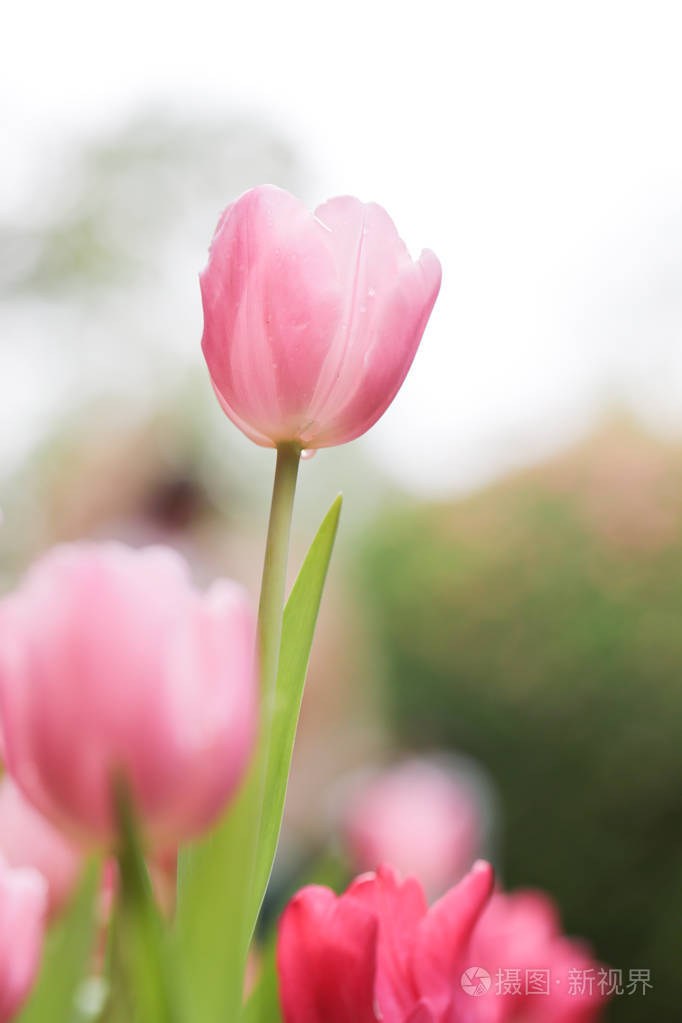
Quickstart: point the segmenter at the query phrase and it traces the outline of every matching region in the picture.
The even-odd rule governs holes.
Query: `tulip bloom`
[[[286,908],[280,924],[276,954],[284,1023],[412,1023],[452,1023],[459,1018],[456,1006],[472,1001],[463,993],[459,981],[463,967],[469,965],[466,957],[470,935],[490,894],[493,879],[491,866],[479,862],[460,883],[428,910],[422,887],[414,878],[402,882],[392,867],[381,867],[377,873],[360,876],[340,898],[324,887],[311,886],[298,893]]]
[[[310,449],[345,443],[367,431],[385,411],[398,391],[413,360],[440,287],[441,267],[435,255],[426,249],[414,263],[385,210],[350,197],[333,198],[312,212],[288,193],[272,186],[261,186],[247,192],[225,210],[219,223],[201,281],[205,323],[202,345],[215,391],[225,412],[246,435],[263,447],[289,443]]]
[[[606,991],[599,986],[599,966],[583,943],[566,938],[562,933],[559,919],[552,901],[541,892],[519,891],[511,894],[496,893],[486,907],[474,931],[469,953],[470,965],[484,968],[495,981],[485,996],[478,999],[479,1015],[473,1018],[482,1023],[592,1023],[601,1017]],[[528,992],[527,976],[535,975],[535,990]]]
[[[160,547],[137,551],[118,544],[59,546],[36,564],[17,591],[0,604],[0,703],[8,770],[33,805],[64,829],[82,837],[109,843],[115,835],[112,789],[116,777],[125,781],[147,841],[157,849],[169,848],[207,827],[220,811],[243,773],[254,735],[256,688],[253,660],[256,624],[243,591],[231,582],[219,581],[203,596],[190,584],[184,562],[174,551]]]
[[[0,1023],[7,1023],[18,1011],[28,994],[36,977],[41,959],[47,902],[47,884],[40,874],[31,868],[11,869],[0,859]]]
[[[344,819],[345,836],[354,864],[358,870],[372,870],[385,861],[394,864],[403,875],[418,877],[430,898],[439,896],[462,877],[479,852],[482,841],[483,822],[473,786],[463,774],[446,770],[435,762],[414,758],[380,773],[350,799]]]
[[[56,829],[30,805],[10,777],[6,775],[0,782],[0,853],[10,867],[33,867],[44,877],[48,884],[49,906],[50,915],[56,913],[68,898],[76,881],[82,865],[82,855],[77,846]]]

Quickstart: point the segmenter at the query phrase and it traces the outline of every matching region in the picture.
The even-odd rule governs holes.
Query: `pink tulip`
[[[417,876],[431,899],[440,895],[462,877],[481,850],[483,824],[473,788],[466,778],[425,759],[413,759],[397,765],[376,776],[350,800],[345,817],[345,836],[354,865],[359,870],[375,869],[381,862],[392,862],[405,876]]]
[[[333,199],[311,212],[293,196],[271,185],[250,190],[226,209],[219,222],[201,282],[205,322],[202,347],[220,404],[234,423],[259,445],[270,446],[292,441],[307,449],[347,443],[369,429],[385,411],[401,386],[414,357],[440,287],[441,271],[436,255],[426,249],[415,264],[384,209],[347,196]]]
[[[11,869],[0,859],[0,1023],[4,1023],[14,1017],[30,991],[38,971],[42,951],[47,903],[47,884],[40,874],[31,868]]]
[[[5,776],[0,782],[0,853],[10,867],[34,867],[48,882],[49,911],[51,915],[58,911],[68,898],[78,877],[82,862],[82,856],[77,846],[58,831],[29,804],[9,776]]]
[[[488,864],[478,863],[460,883],[428,910],[421,884],[412,878],[402,882],[392,867],[381,867],[377,873],[360,876],[340,898],[328,889],[314,886],[303,889],[289,904],[280,922],[277,957],[284,1023],[415,1023],[455,1023],[458,1005],[467,998],[458,984],[470,936],[491,891],[492,871]]]
[[[8,769],[33,805],[60,826],[86,838],[108,842],[114,838],[113,785],[116,775],[125,780],[148,841],[156,848],[170,847],[207,827],[233,792],[243,772],[253,740],[256,693],[253,659],[255,623],[244,593],[233,582],[217,581],[204,596],[191,586],[183,560],[173,551],[160,547],[137,551],[118,544],[83,544],[56,548],[35,565],[17,591],[0,604],[0,713],[3,719]]]
[[[469,952],[470,966],[485,968],[491,979],[491,987],[485,995],[477,999],[477,1023],[590,1023],[600,1018],[605,998],[605,988],[599,986],[600,968],[583,944],[563,936],[555,907],[547,896],[539,892],[520,891],[512,894],[495,894],[486,907],[475,929]],[[535,991],[527,992],[528,978],[535,973]]]

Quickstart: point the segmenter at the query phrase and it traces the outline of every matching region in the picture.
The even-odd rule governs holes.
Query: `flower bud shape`
[[[493,878],[489,864],[478,862],[466,877],[428,910],[422,887],[416,879],[402,880],[393,867],[382,866],[376,873],[360,876],[340,898],[328,889],[316,886],[305,888],[294,897],[283,914],[278,934],[277,963],[284,1023],[421,1023],[452,1023],[459,1018],[456,1008],[464,997],[459,982],[472,931],[490,895]]]
[[[46,879],[48,886],[49,912],[52,916],[62,907],[72,891],[81,869],[83,858],[79,848],[30,805],[10,777],[6,775],[0,782],[0,854],[11,868],[33,867]]]
[[[160,547],[137,550],[115,543],[66,545],[54,549],[34,566],[16,592],[0,603],[0,703],[8,770],[31,803],[63,829],[87,839],[109,844],[115,837],[114,787],[122,781],[132,799],[147,845],[156,849],[170,848],[207,827],[222,809],[243,773],[254,739],[256,696],[254,665],[255,622],[247,597],[235,583],[218,580],[203,596],[192,587],[184,561],[172,550]]]
[[[430,899],[439,896],[461,878],[479,854],[482,838],[483,824],[473,787],[461,771],[458,775],[427,759],[413,758],[381,772],[353,794],[347,805],[344,822],[345,841],[357,870],[370,870],[385,862],[391,862],[403,875],[418,876]]]
[[[346,443],[367,431],[391,404],[411,365],[440,287],[441,267],[435,255],[426,249],[415,263],[383,208],[348,197],[333,198],[312,212],[290,194],[270,185],[250,189],[223,212],[211,246],[208,263],[200,278],[204,312],[203,350],[219,402],[232,421],[258,444],[268,447],[287,442],[311,449]]]
[[[37,975],[42,952],[47,904],[47,883],[38,872],[30,868],[10,869],[0,857],[0,1023],[6,1023],[15,1016],[29,993]]]
[[[600,974],[609,975],[592,957],[586,944],[563,936],[555,905],[545,894],[537,891],[520,891],[507,894],[495,893],[486,907],[474,931],[469,953],[471,965],[485,970],[494,981],[485,997],[475,1000],[485,1004],[485,1014],[481,1014],[481,1023],[593,1023],[601,1018],[607,991]]]

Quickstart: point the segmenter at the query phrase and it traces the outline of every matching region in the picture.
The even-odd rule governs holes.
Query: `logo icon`
[[[470,967],[462,974],[461,981],[461,986],[464,992],[471,996],[476,997],[481,996],[488,992],[491,986],[491,978],[489,973],[484,969],[480,967]]]

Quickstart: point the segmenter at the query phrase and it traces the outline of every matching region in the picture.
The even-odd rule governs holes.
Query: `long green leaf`
[[[343,500],[339,495],[323,521],[290,594],[284,613],[273,724],[268,755],[261,830],[258,845],[253,889],[252,916],[257,917],[269,879],[279,837],[294,744],[307,670],[320,603]]]
[[[261,950],[260,960],[260,973],[256,986],[250,995],[244,1007],[242,1018],[242,1023],[281,1023],[281,1013],[279,1001],[278,982],[276,967],[276,935],[274,930]]]
[[[184,967],[189,1023],[212,1023],[237,1020],[241,1012],[244,970],[248,949],[273,860],[279,834],[290,761],[313,635],[342,505],[339,496],[326,515],[311,546],[285,608],[274,713],[269,736],[264,735],[246,780],[228,813],[206,838],[183,851],[179,857],[177,922],[178,960]]]
[[[17,1023],[71,1023],[76,1017],[75,1001],[77,989],[86,976],[94,946],[95,932],[95,898],[99,884],[100,864],[93,861],[87,865],[79,888],[64,916],[55,925],[48,936],[40,974],[37,984]]]
[[[154,897],[132,810],[132,805],[125,786],[117,784],[116,795],[117,813],[121,845],[118,857],[120,876],[120,892],[115,911],[111,934],[112,984],[124,987],[132,1011],[130,1023],[178,1023],[181,1017],[169,962],[170,950]]]

